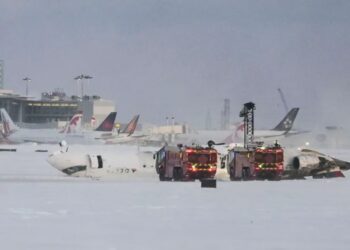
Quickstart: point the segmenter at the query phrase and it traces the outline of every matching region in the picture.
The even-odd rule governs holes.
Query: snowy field
[[[326,180],[303,180],[272,182],[267,181],[247,182],[218,182],[218,189],[200,189],[200,182],[178,183],[161,183],[154,179],[121,181],[100,181],[67,177],[49,165],[46,161],[47,153],[34,153],[35,149],[57,150],[57,146],[13,145],[19,152],[0,152],[0,249],[119,249],[276,249],[350,249],[350,177]],[[350,160],[350,150],[333,151],[322,151],[345,160]],[[7,146],[0,144],[0,149]]]

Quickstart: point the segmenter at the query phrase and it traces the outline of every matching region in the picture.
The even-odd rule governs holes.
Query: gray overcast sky
[[[94,1],[82,0],[68,1],[0,0],[0,59],[5,60],[6,87],[24,93],[22,78],[27,75],[33,79],[30,89],[35,94],[61,87],[69,94],[77,93],[73,76],[84,73],[94,76],[89,89],[90,94],[95,93],[116,102],[120,118],[127,120],[135,113],[140,113],[144,121],[164,123],[164,116],[174,115],[177,120],[189,122],[202,128],[207,111],[211,112],[213,120],[218,120],[225,96],[231,99],[233,117],[238,119],[238,113],[244,101],[254,101],[257,105],[257,127],[271,127],[285,114],[276,89],[280,87],[285,93],[289,106],[301,106],[301,111],[297,121],[298,126],[314,127],[318,124],[335,124],[349,127],[350,120],[346,113],[346,121],[341,120],[340,106],[344,104],[347,111],[350,103],[350,1],[295,0],[289,1],[205,1],[201,0],[143,1]]]

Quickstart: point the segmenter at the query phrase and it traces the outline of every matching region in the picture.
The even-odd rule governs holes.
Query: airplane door
[[[90,163],[90,167],[93,169],[98,169],[103,168],[103,160],[101,155],[89,155]]]

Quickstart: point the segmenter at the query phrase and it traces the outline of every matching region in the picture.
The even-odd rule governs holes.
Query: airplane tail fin
[[[69,123],[65,126],[63,130],[60,131],[60,133],[65,133],[67,134],[74,133],[80,130],[81,128],[82,113],[76,113],[71,119]]]
[[[136,128],[140,115],[137,115],[133,117],[133,118],[127,125],[121,133],[127,133],[128,135],[129,136],[133,134]]]
[[[3,137],[7,137],[11,134],[19,130],[20,128],[16,125],[14,123],[9,115],[5,109],[1,108],[0,110],[2,123],[3,127],[3,129],[2,133]]]
[[[114,125],[117,113],[118,112],[111,112],[106,118],[95,130],[96,131],[98,131],[109,132],[113,130]]]
[[[281,121],[273,130],[278,131],[285,131],[287,132],[291,130],[294,122],[298,113],[299,109],[300,108],[292,108],[287,114]]]

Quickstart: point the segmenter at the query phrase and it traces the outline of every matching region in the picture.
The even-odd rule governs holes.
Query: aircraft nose
[[[58,153],[52,153],[54,154],[50,154],[47,160],[48,163],[52,166],[61,171],[63,170],[64,166],[62,166],[60,159],[61,158],[60,155],[62,154]]]

